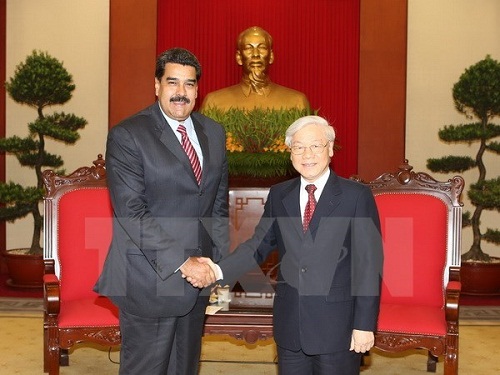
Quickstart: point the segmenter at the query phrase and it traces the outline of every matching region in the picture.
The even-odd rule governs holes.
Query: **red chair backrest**
[[[92,289],[102,269],[111,239],[112,231],[112,209],[108,189],[104,187],[90,187],[86,188],[70,190],[60,197],[58,204],[58,257],[60,266],[61,296],[62,301],[95,296],[98,296]]]
[[[408,192],[403,193],[376,194],[375,199],[380,215],[382,235],[384,242],[384,260],[383,283],[381,299],[382,303],[434,306],[444,306],[443,281],[447,257],[447,230],[448,212],[446,204],[440,199],[431,195]]]

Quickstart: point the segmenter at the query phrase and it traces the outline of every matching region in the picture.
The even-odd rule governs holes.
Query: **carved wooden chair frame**
[[[72,191],[86,189],[106,189],[106,173],[103,156],[99,155],[93,166],[80,168],[68,176],[61,176],[50,170],[43,171],[43,176],[46,192],[44,198],[44,261],[45,265],[44,284],[44,337],[43,341],[44,363],[44,371],[52,375],[59,374],[59,365],[68,365],[68,351],[74,344],[82,342],[90,342],[108,346],[115,346],[120,344],[120,332],[118,324],[102,324],[98,322],[94,325],[59,327],[58,323],[61,307],[64,303],[61,299],[61,282],[65,282],[59,278],[61,270],[58,258],[60,221],[59,223],[59,203],[62,197]],[[92,202],[81,202],[81,204],[92,204]]]
[[[464,185],[464,179],[458,175],[444,182],[438,181],[426,173],[412,171],[413,167],[405,160],[396,173],[386,173],[368,183],[374,194],[375,198],[385,194],[423,194],[437,198],[443,202],[446,208],[446,264],[443,271],[443,294],[442,317],[446,325],[446,332],[442,335],[419,333],[412,332],[412,322],[408,322],[408,330],[400,332],[385,330],[380,326],[376,333],[375,347],[386,352],[401,352],[412,349],[427,349],[429,354],[427,370],[431,372],[436,372],[436,363],[439,356],[444,356],[444,375],[458,375],[458,347],[459,337],[458,326],[459,310],[461,250],[462,204],[460,200]],[[381,314],[383,313],[383,303],[384,295],[382,295]]]

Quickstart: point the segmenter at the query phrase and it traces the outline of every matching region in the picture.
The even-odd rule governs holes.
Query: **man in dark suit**
[[[228,172],[225,151],[225,135],[222,126],[193,110],[197,96],[201,67],[195,56],[185,49],[175,48],[161,54],[156,62],[155,91],[158,101],[112,128],[107,139],[106,161],[109,189],[115,217],[112,241],[101,275],[95,287],[96,291],[109,297],[118,306],[122,339],[120,358],[120,374],[155,375],[192,375],[197,373],[201,346],[202,331],[208,295],[200,296],[200,290],[185,281],[178,270],[206,285],[215,282],[213,271],[208,265],[198,262],[195,258],[203,256],[217,261],[226,245]]]
[[[360,374],[360,355],[373,347],[379,308],[380,277],[383,259],[378,212],[370,189],[362,184],[339,177],[329,167],[334,151],[335,132],[325,119],[317,116],[307,116],[297,120],[287,129],[285,142],[290,148],[293,166],[302,176],[271,187],[265,206],[263,215],[251,239],[241,245],[230,255],[222,259],[214,269],[224,284],[231,283],[249,266],[265,259],[270,252],[277,247],[280,261],[274,304],[274,335],[278,350],[279,373],[283,375],[347,375]]]

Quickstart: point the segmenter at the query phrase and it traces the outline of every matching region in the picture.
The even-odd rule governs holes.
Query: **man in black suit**
[[[317,116],[307,116],[297,120],[287,129],[285,142],[290,148],[293,166],[301,176],[271,187],[265,206],[263,215],[251,239],[241,245],[230,255],[222,259],[214,269],[224,284],[233,282],[246,268],[264,260],[273,249],[278,248],[280,265],[274,303],[274,336],[278,350],[279,373],[283,375],[359,375],[361,354],[373,347],[379,308],[380,278],[383,260],[378,212],[370,189],[365,185],[339,177],[329,167],[334,151],[335,132],[325,119]],[[199,282],[186,276],[188,281]]]
[[[185,49],[175,48],[161,54],[156,62],[155,91],[158,101],[112,128],[107,139],[106,161],[109,190],[114,212],[113,237],[103,270],[95,288],[100,294],[108,296],[118,306],[122,339],[120,358],[120,374],[155,375],[192,375],[197,373],[201,346],[202,331],[208,295],[200,296],[200,290],[185,281],[178,270],[205,285],[215,282],[213,271],[207,264],[199,263],[195,258],[203,256],[217,261],[226,245],[228,172],[225,151],[225,134],[221,125],[193,110],[197,96],[201,67],[195,56]]]

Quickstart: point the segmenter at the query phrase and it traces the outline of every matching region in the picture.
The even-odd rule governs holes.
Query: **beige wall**
[[[6,73],[7,79],[13,75],[17,65],[36,49],[45,51],[62,62],[73,78],[76,88],[70,101],[64,105],[48,108],[46,112],[61,111],[83,117],[88,121],[88,125],[81,132],[81,139],[75,144],[69,147],[49,140],[47,147],[47,151],[62,155],[67,173],[85,164],[90,165],[97,155],[104,152],[108,124],[108,61],[109,39],[109,0],[7,0],[7,50]],[[27,124],[35,119],[37,115],[34,109],[16,103],[7,97],[6,110],[6,128],[7,136],[16,135],[27,136]],[[32,230],[32,221],[30,217],[7,225],[7,248],[29,246]],[[22,168],[14,157],[9,156],[6,163],[7,179],[24,184],[34,184],[34,170]]]
[[[408,65],[406,131],[406,156],[417,171],[426,171],[426,160],[431,157],[438,157],[450,154],[475,154],[477,148],[440,143],[436,133],[443,125],[464,123],[468,121],[454,109],[451,94],[451,88],[465,68],[484,58],[486,54],[491,54],[493,58],[500,60],[500,44],[498,40],[500,33],[500,0],[408,0]],[[73,76],[76,86],[73,99],[63,107],[53,109],[74,113],[87,119],[90,123],[82,133],[82,139],[74,146],[49,145],[51,151],[62,154],[68,171],[94,160],[96,154],[104,151],[108,112],[108,96],[109,0],[7,0],[7,77],[12,76],[15,66],[35,48],[45,50],[64,62],[65,66]],[[7,98],[7,134],[25,135],[27,123],[36,117],[33,110],[19,105]],[[7,226],[7,247],[25,246],[26,233],[31,233],[31,220],[26,219]],[[23,183],[31,181],[32,173],[20,169],[16,160],[10,157],[7,163],[7,177]],[[500,163],[494,163],[495,156],[486,159],[489,177],[500,175]],[[497,212],[484,214],[484,223],[494,228],[499,221]],[[464,233],[464,250],[470,245],[470,230],[466,229]],[[485,244],[485,249],[495,255],[500,255],[500,249]],[[475,181],[476,172],[469,172],[464,175],[468,183]],[[444,179],[450,176],[438,176]],[[466,209],[472,209],[467,203]]]
[[[454,108],[451,89],[465,69],[479,61],[489,54],[496,60],[500,60],[500,0],[409,0],[408,15],[408,36],[406,142],[406,156],[417,171],[426,171],[426,159],[449,155],[468,155],[475,157],[478,145],[452,145],[441,142],[438,138],[437,131],[445,125],[466,123],[470,122]],[[487,168],[487,179],[500,175],[500,157],[490,154],[485,160]],[[483,220],[485,227],[500,228],[499,212],[483,212]],[[465,228],[464,232],[463,251],[468,250],[472,241],[470,228]],[[500,255],[500,247],[484,243],[483,249],[493,255]],[[478,175],[476,171],[469,171],[464,174],[467,185],[476,181]],[[467,202],[465,208],[470,211],[474,208]],[[448,179],[452,175],[440,175],[440,179]],[[500,124],[498,117],[495,123]]]

